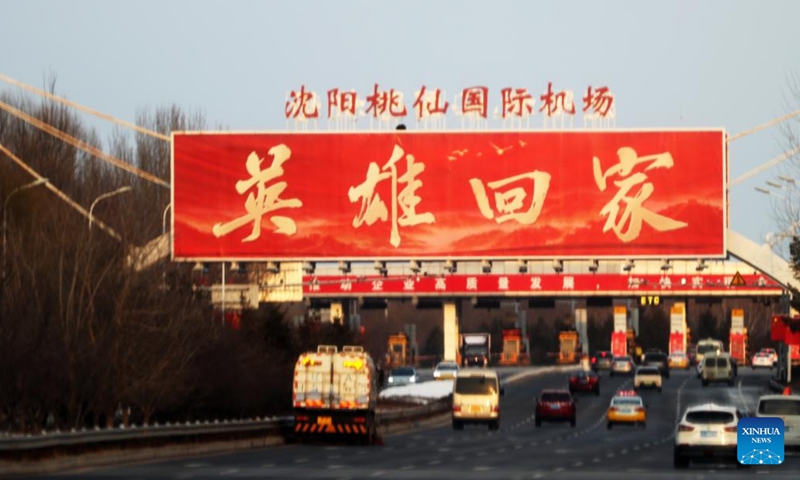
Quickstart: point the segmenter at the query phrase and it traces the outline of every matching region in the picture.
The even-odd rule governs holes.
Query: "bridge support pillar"
[[[460,302],[454,301],[443,301],[443,312],[444,316],[443,321],[444,351],[444,360],[459,362],[459,354],[458,356],[459,338],[459,326]]]

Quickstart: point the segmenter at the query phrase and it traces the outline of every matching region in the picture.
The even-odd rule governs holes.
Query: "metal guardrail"
[[[257,419],[216,422],[198,422],[176,425],[156,425],[121,428],[59,432],[45,432],[39,435],[0,436],[0,454],[10,454],[78,446],[100,446],[104,444],[124,444],[147,443],[158,440],[173,440],[178,441],[190,438],[210,438],[216,436],[230,436],[253,435],[284,436],[293,431],[294,420],[291,416],[266,419]],[[418,420],[449,411],[452,400],[448,397],[422,405],[379,412],[377,418],[379,427]]]
[[[78,445],[87,445],[105,443],[139,441],[147,439],[161,439],[194,436],[204,436],[226,434],[254,433],[259,431],[279,433],[285,428],[293,425],[293,417],[277,417],[279,418],[205,422],[198,422],[175,425],[150,425],[145,427],[135,426],[123,428],[104,429],[63,432],[44,432],[40,435],[10,436],[0,436],[0,452],[8,452]]]

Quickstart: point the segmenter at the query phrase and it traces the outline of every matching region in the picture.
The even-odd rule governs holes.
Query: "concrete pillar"
[[[575,311],[575,325],[578,332],[579,340],[583,353],[590,353],[590,347],[588,342],[587,319],[587,308],[577,308]]]
[[[444,360],[453,361],[458,361],[459,331],[459,321],[458,319],[460,302],[455,301],[443,301],[443,317],[444,355]]]

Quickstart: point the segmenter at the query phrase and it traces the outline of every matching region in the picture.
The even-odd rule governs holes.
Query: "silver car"
[[[388,386],[398,386],[402,385],[415,384],[420,381],[420,377],[415,368],[413,367],[399,367],[391,370],[391,371],[388,377]]]
[[[622,357],[614,357],[611,366],[610,374],[611,376],[619,374],[624,375],[631,375],[634,371],[634,362],[631,356],[624,356]]]

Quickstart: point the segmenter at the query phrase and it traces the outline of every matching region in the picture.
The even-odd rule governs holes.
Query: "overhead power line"
[[[71,107],[105,120],[134,130],[140,133],[165,141],[170,141],[169,137],[137,125],[87,107],[26,84],[0,73],[0,80],[1,80],[39,95],[49,99]]]
[[[763,124],[744,131],[734,135],[728,137],[728,143],[732,142],[748,135],[755,133],[764,129],[792,118],[796,116],[800,115],[800,109],[790,113]]]
[[[43,186],[49,189],[71,207],[76,210],[88,219],[92,219],[92,225],[97,227],[104,231],[116,240],[121,241],[122,236],[111,227],[95,217],[91,216],[89,212],[79,204],[70,198],[69,196],[49,182],[46,182]],[[45,178],[25,163],[4,146],[1,142],[0,145],[0,151],[6,155],[37,180],[42,180]]]
[[[737,185],[748,179],[761,173],[769,169],[799,153],[800,153],[800,147],[784,153],[749,171],[733,179],[729,184],[730,187]]]
[[[137,168],[124,161],[105,153],[97,148],[54,127],[12,106],[0,101],[0,109],[4,110],[22,120],[42,130],[67,143],[111,164],[151,182],[169,189],[170,187],[169,183],[143,170]]]

